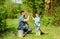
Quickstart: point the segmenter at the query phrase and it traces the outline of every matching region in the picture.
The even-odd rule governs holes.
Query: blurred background
[[[35,36],[34,32],[35,33],[35,30],[34,30],[34,24],[32,23],[33,21],[31,17],[29,21],[29,24],[32,30],[34,31],[32,32],[33,34],[28,34],[27,36],[24,37],[24,38],[21,38],[21,39],[39,39],[40,38],[40,39],[60,39],[60,0],[0,0],[0,39],[19,39],[17,35],[17,27],[18,27],[18,22],[19,22],[20,12],[22,10],[26,11],[30,15],[34,16],[35,13],[35,11],[38,11],[40,14],[41,21],[40,22],[41,22],[41,29],[43,32],[48,32],[49,34],[46,35],[42,35],[42,36],[38,37]],[[11,32],[15,32],[16,33],[16,36],[13,38],[13,36],[11,36]],[[30,37],[31,36],[31,37]],[[33,37],[32,36],[33,36]],[[35,37],[36,37],[36,38]]]

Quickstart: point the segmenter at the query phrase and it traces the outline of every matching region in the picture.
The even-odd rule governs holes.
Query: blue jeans
[[[37,32],[40,31],[40,27],[39,26],[35,26],[35,28]]]
[[[24,30],[22,31],[27,32],[28,30],[29,33],[33,31],[29,28],[24,26],[19,28],[18,26],[18,30]]]

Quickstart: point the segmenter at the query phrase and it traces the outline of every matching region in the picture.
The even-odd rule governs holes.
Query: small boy
[[[35,12],[35,18],[33,18],[33,19],[35,23],[36,35],[40,35],[40,20],[39,13],[37,12]]]

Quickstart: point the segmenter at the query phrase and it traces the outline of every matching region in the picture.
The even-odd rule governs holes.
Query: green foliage
[[[59,15],[60,11],[60,1],[59,3],[60,0],[54,0],[53,3],[53,12],[55,19],[55,25],[58,25],[56,26],[60,25],[60,13]]]
[[[56,20],[60,20],[60,7],[56,8],[54,10],[54,15]]]
[[[53,17],[49,17],[45,15],[44,14],[41,18],[41,24],[46,26],[51,25],[54,23],[55,19],[54,15]]]
[[[17,18],[18,13],[19,13],[21,8],[20,7],[19,5],[12,3],[12,1],[10,0],[6,0],[5,4],[4,4],[7,16],[7,18]]]
[[[0,0],[0,5],[4,4],[5,0]]]
[[[46,26],[48,27],[41,25],[40,30],[41,28],[42,32],[47,33],[39,36],[36,36],[35,31],[36,33],[35,28],[35,27],[31,21],[29,21],[30,27],[32,29],[32,33],[25,35],[25,37],[21,38],[18,37],[18,30],[16,28],[18,25],[18,19],[12,19],[14,20],[8,19],[7,20],[8,28],[9,28],[7,32],[5,34],[3,38],[4,39],[59,39],[60,37],[60,27],[50,26]],[[17,35],[16,36],[12,36],[12,32],[11,34],[12,31],[16,32]],[[11,26],[10,27],[10,25],[11,25]],[[1,39],[1,36],[0,38]]]
[[[53,6],[56,7],[60,6],[60,0],[53,0]]]
[[[45,13],[46,15],[49,11],[50,5],[50,0],[45,0],[45,4],[43,5],[45,5],[44,10],[45,8]]]
[[[60,8],[59,9],[60,1],[59,3],[56,3],[60,0],[56,0],[52,1],[54,2],[53,6],[54,4],[53,8],[55,6],[55,8],[54,9],[52,14],[54,14],[50,17],[48,16],[50,7],[50,0],[23,0],[22,9],[31,13],[33,13],[34,16],[35,11],[41,12],[40,13],[40,15],[44,17],[41,17],[41,23],[45,25],[45,26],[54,24],[56,20],[60,20],[60,13],[59,15],[60,9],[59,11]],[[56,5],[59,6],[57,8]]]
[[[17,18],[18,16],[18,12],[19,14],[21,7],[20,9],[20,5],[15,4],[10,1],[12,0],[0,0],[0,33],[4,32],[7,28],[6,21],[7,18]]]
[[[18,17],[21,10],[24,10],[28,12],[29,13],[33,14],[34,15],[36,10],[37,11],[42,14],[40,14],[41,18],[41,24],[46,26],[50,25],[53,25],[57,20],[59,24],[60,22],[60,13],[59,15],[60,11],[60,4],[59,0],[54,0],[53,5],[53,15],[50,17],[47,16],[48,14],[49,9],[50,7],[49,8],[50,0],[23,0],[23,4],[21,5],[13,3],[12,2],[11,0],[0,0],[0,28],[1,26],[0,31],[4,31],[6,28],[6,23],[5,19],[10,18],[17,18]]]
[[[35,11],[38,11],[38,12],[43,12],[44,0],[23,0],[23,5],[25,5],[24,7],[26,8],[25,11],[27,11],[27,7],[29,7],[28,9],[31,9],[30,12],[32,12],[34,15]],[[23,6],[22,6],[23,9]],[[26,5],[28,5],[26,6]],[[28,11],[29,11],[29,10]]]
[[[0,7],[0,33],[4,32],[5,31],[7,27],[6,28],[7,24],[6,26],[6,19],[5,21],[6,17],[6,14],[4,9],[5,9],[3,5],[1,6]]]

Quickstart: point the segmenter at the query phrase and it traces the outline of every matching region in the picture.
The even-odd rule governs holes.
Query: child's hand
[[[31,16],[32,19],[35,19],[33,18],[35,17]]]
[[[31,18],[34,20],[34,17]]]
[[[29,18],[30,18],[29,14],[28,17]]]
[[[32,17],[33,19],[35,18],[33,17]]]

